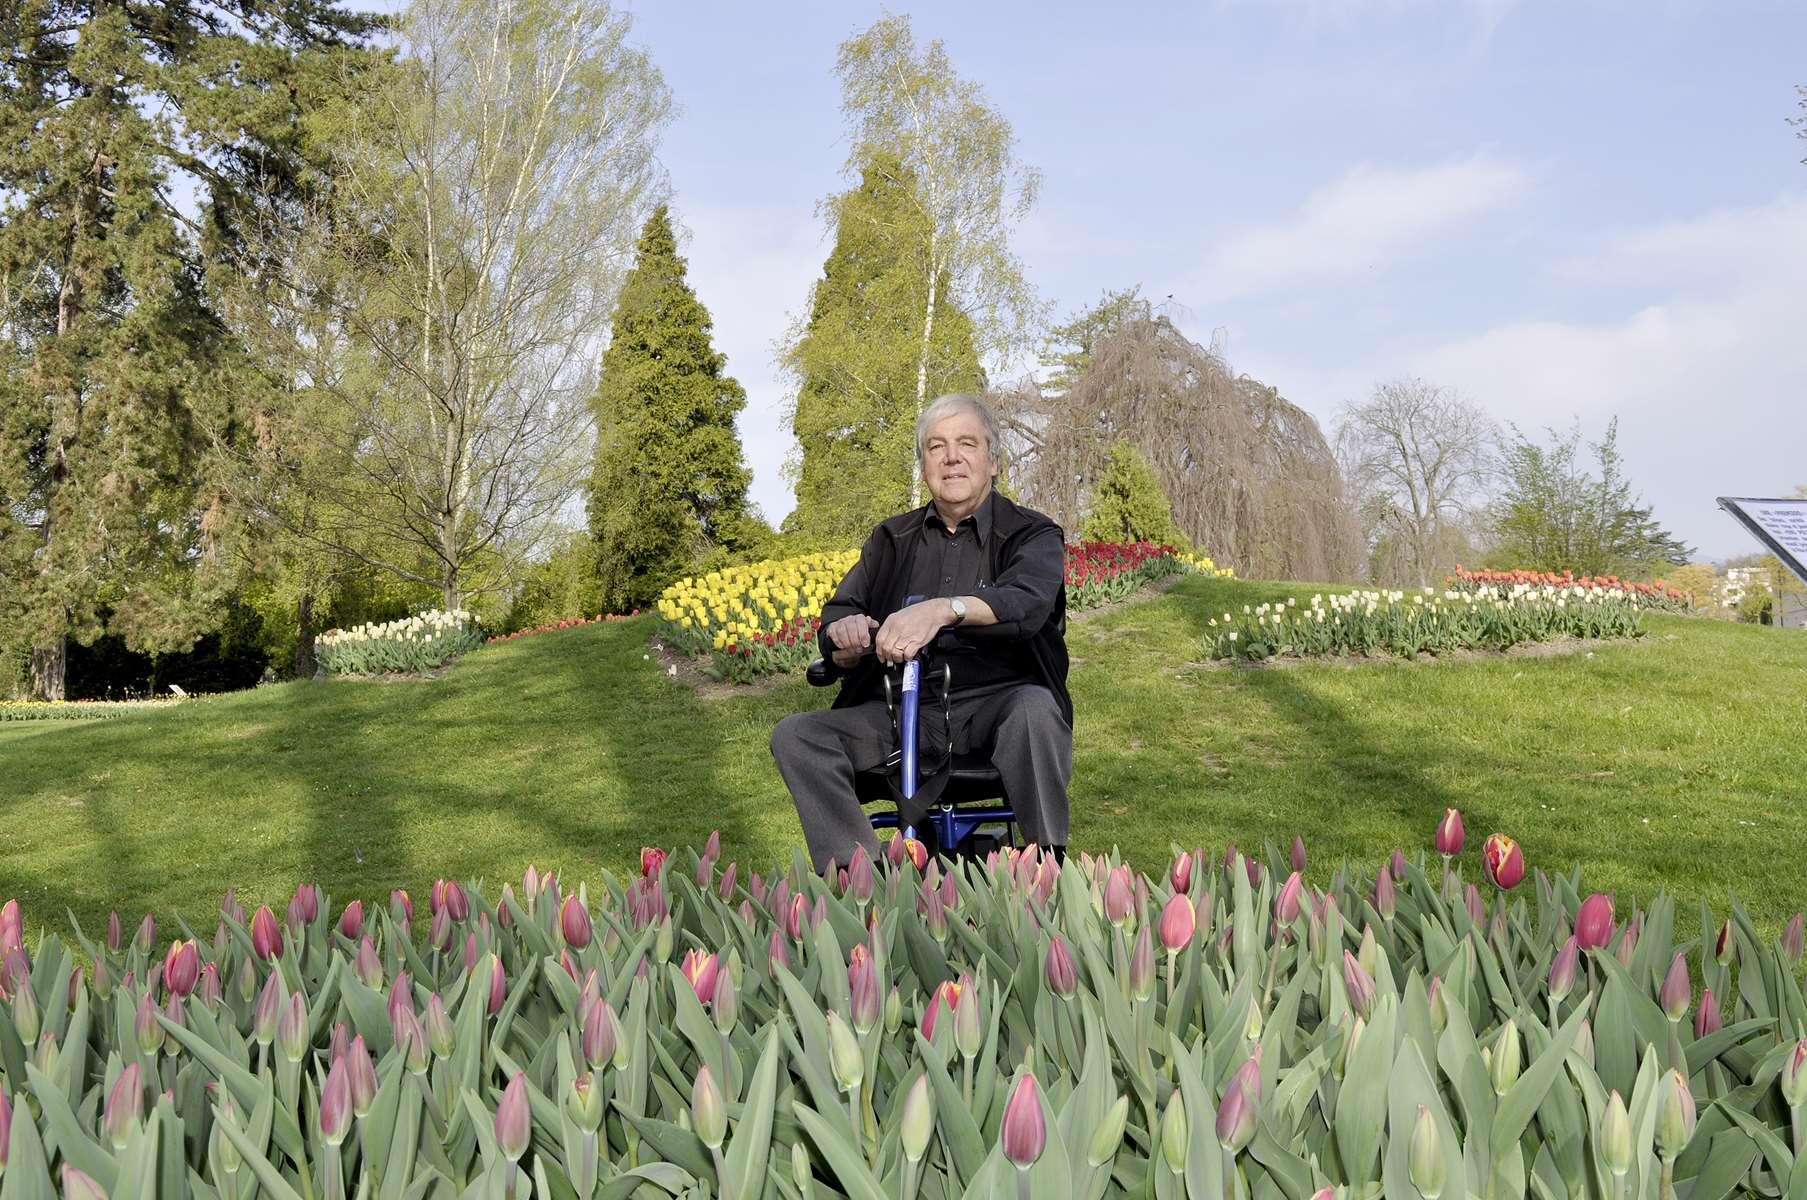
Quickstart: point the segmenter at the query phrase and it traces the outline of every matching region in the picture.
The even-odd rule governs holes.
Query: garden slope
[[[1313,587],[1193,577],[1163,595],[1074,624],[1069,636],[1077,712],[1073,843],[1087,849],[1120,844],[1142,870],[1160,871],[1170,842],[1211,846],[1306,837],[1316,876],[1345,854],[1373,864],[1396,845],[1421,849],[1445,806],[1461,807],[1473,839],[1500,828],[1521,838],[1532,864],[1583,868],[1589,884],[1643,896],[1657,885],[1718,903],[1735,890],[1772,929],[1807,898],[1807,814],[1798,798],[1807,777],[1807,635],[1680,618],[1652,618],[1647,640],[1570,656],[1236,671],[1192,664],[1203,622],[1228,607],[1312,592]],[[66,905],[89,927],[111,909],[204,919],[228,884],[249,901],[285,901],[295,882],[314,879],[341,900],[407,887],[419,895],[436,875],[515,879],[529,860],[587,878],[601,867],[628,868],[642,843],[695,844],[719,826],[729,855],[762,867],[788,857],[800,831],[766,748],[771,727],[784,713],[829,702],[798,679],[760,695],[709,700],[670,680],[646,649],[651,618],[554,632],[481,649],[434,682],[284,684],[108,722],[0,726],[0,897],[19,896],[31,924],[62,921]]]

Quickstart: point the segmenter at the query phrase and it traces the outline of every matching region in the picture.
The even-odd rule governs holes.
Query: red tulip
[[[1612,898],[1604,894],[1596,893],[1589,896],[1580,906],[1576,919],[1574,934],[1581,950],[1603,948],[1610,942],[1615,926]]]
[[[654,877],[659,873],[666,858],[666,851],[656,847],[642,847],[640,858],[642,877],[647,878]]]
[[[260,905],[252,917],[250,932],[254,953],[262,960],[268,960],[278,953],[282,945],[281,932],[273,913],[267,905]]]
[[[693,947],[685,956],[681,965],[681,972],[692,985],[699,1000],[706,1002],[713,997],[719,963],[715,955]]]
[[[1435,846],[1440,855],[1447,857],[1460,855],[1464,841],[1464,833],[1461,815],[1457,809],[1449,808],[1439,824],[1435,836]]]
[[[339,931],[346,938],[355,942],[361,936],[364,913],[362,900],[353,900],[344,908],[339,924]]]
[[[565,942],[574,949],[582,949],[588,946],[592,939],[592,925],[589,913],[575,893],[566,897],[560,913],[560,926]]]
[[[1522,881],[1525,873],[1524,857],[1520,846],[1515,840],[1503,834],[1493,833],[1485,839],[1482,850],[1483,868],[1488,880],[1502,891],[1514,888]]]
[[[1174,860],[1170,868],[1169,884],[1171,890],[1176,893],[1189,893],[1193,871],[1193,858],[1189,853],[1181,852]]]
[[[198,980],[199,972],[198,946],[191,940],[172,942],[164,962],[164,983],[172,994],[185,997],[192,993]]]
[[[1007,1101],[1000,1128],[1000,1144],[1005,1157],[1020,1169],[1027,1170],[1040,1158],[1046,1143],[1046,1123],[1039,1090],[1033,1074],[1026,1073],[1019,1079]]]
[[[952,1010],[958,1006],[960,995],[960,986],[952,981],[945,981],[931,993],[931,997],[923,1015],[921,1029],[924,1039],[932,1039],[938,1016],[942,1010]]]

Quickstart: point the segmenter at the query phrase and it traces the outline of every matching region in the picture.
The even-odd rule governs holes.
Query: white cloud
[[[1469,158],[1421,168],[1356,167],[1309,195],[1293,220],[1237,233],[1211,251],[1197,287],[1187,290],[1203,302],[1273,291],[1306,281],[1348,276],[1377,269],[1481,214],[1509,204],[1526,190],[1530,173],[1521,165],[1481,153]]]
[[[1594,433],[1616,414],[1629,469],[1662,521],[1709,556],[1755,549],[1714,506],[1717,494],[1775,494],[1807,480],[1807,334],[1803,327],[1799,280],[1807,276],[1807,196],[1788,196],[1768,205],[1724,211],[1611,236],[1579,269],[1595,283],[1629,284],[1667,293],[1616,318],[1593,321],[1511,321],[1474,335],[1403,356],[1406,369],[1465,391],[1499,418],[1515,421],[1528,431],[1579,419]]]
[[[689,280],[714,320],[714,346],[728,356],[727,370],[744,385],[749,399],[738,424],[746,459],[755,474],[750,495],[774,524],[794,505],[790,489],[781,476],[782,466],[794,442],[783,414],[789,391],[775,361],[774,346],[784,337],[792,316],[801,313],[827,252],[819,223],[791,208],[684,206],[680,200],[676,211],[689,236],[682,250],[689,262]]]

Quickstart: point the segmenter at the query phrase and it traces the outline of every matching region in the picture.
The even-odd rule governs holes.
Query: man
[[[915,427],[919,468],[931,502],[879,524],[821,615],[820,649],[846,677],[831,709],[793,714],[778,723],[771,740],[772,754],[797,806],[815,868],[850,861],[856,845],[877,856],[880,846],[855,796],[854,775],[882,764],[895,746],[894,730],[883,699],[881,673],[932,645],[953,667],[950,729],[942,731],[924,703],[925,767],[936,761],[935,745],[989,753],[1026,840],[1064,851],[1068,833],[1067,787],[1071,774],[1072,705],[1066,686],[1064,536],[1057,523],[994,492],[1000,450],[996,422],[983,400],[959,394],[940,397],[924,410]],[[932,783],[901,809],[905,824],[918,823],[935,791]]]

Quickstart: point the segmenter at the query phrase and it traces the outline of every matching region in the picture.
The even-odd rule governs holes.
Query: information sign
[[[1720,497],[1717,504],[1732,515],[1776,556],[1787,569],[1807,584],[1807,498],[1774,498]]]

